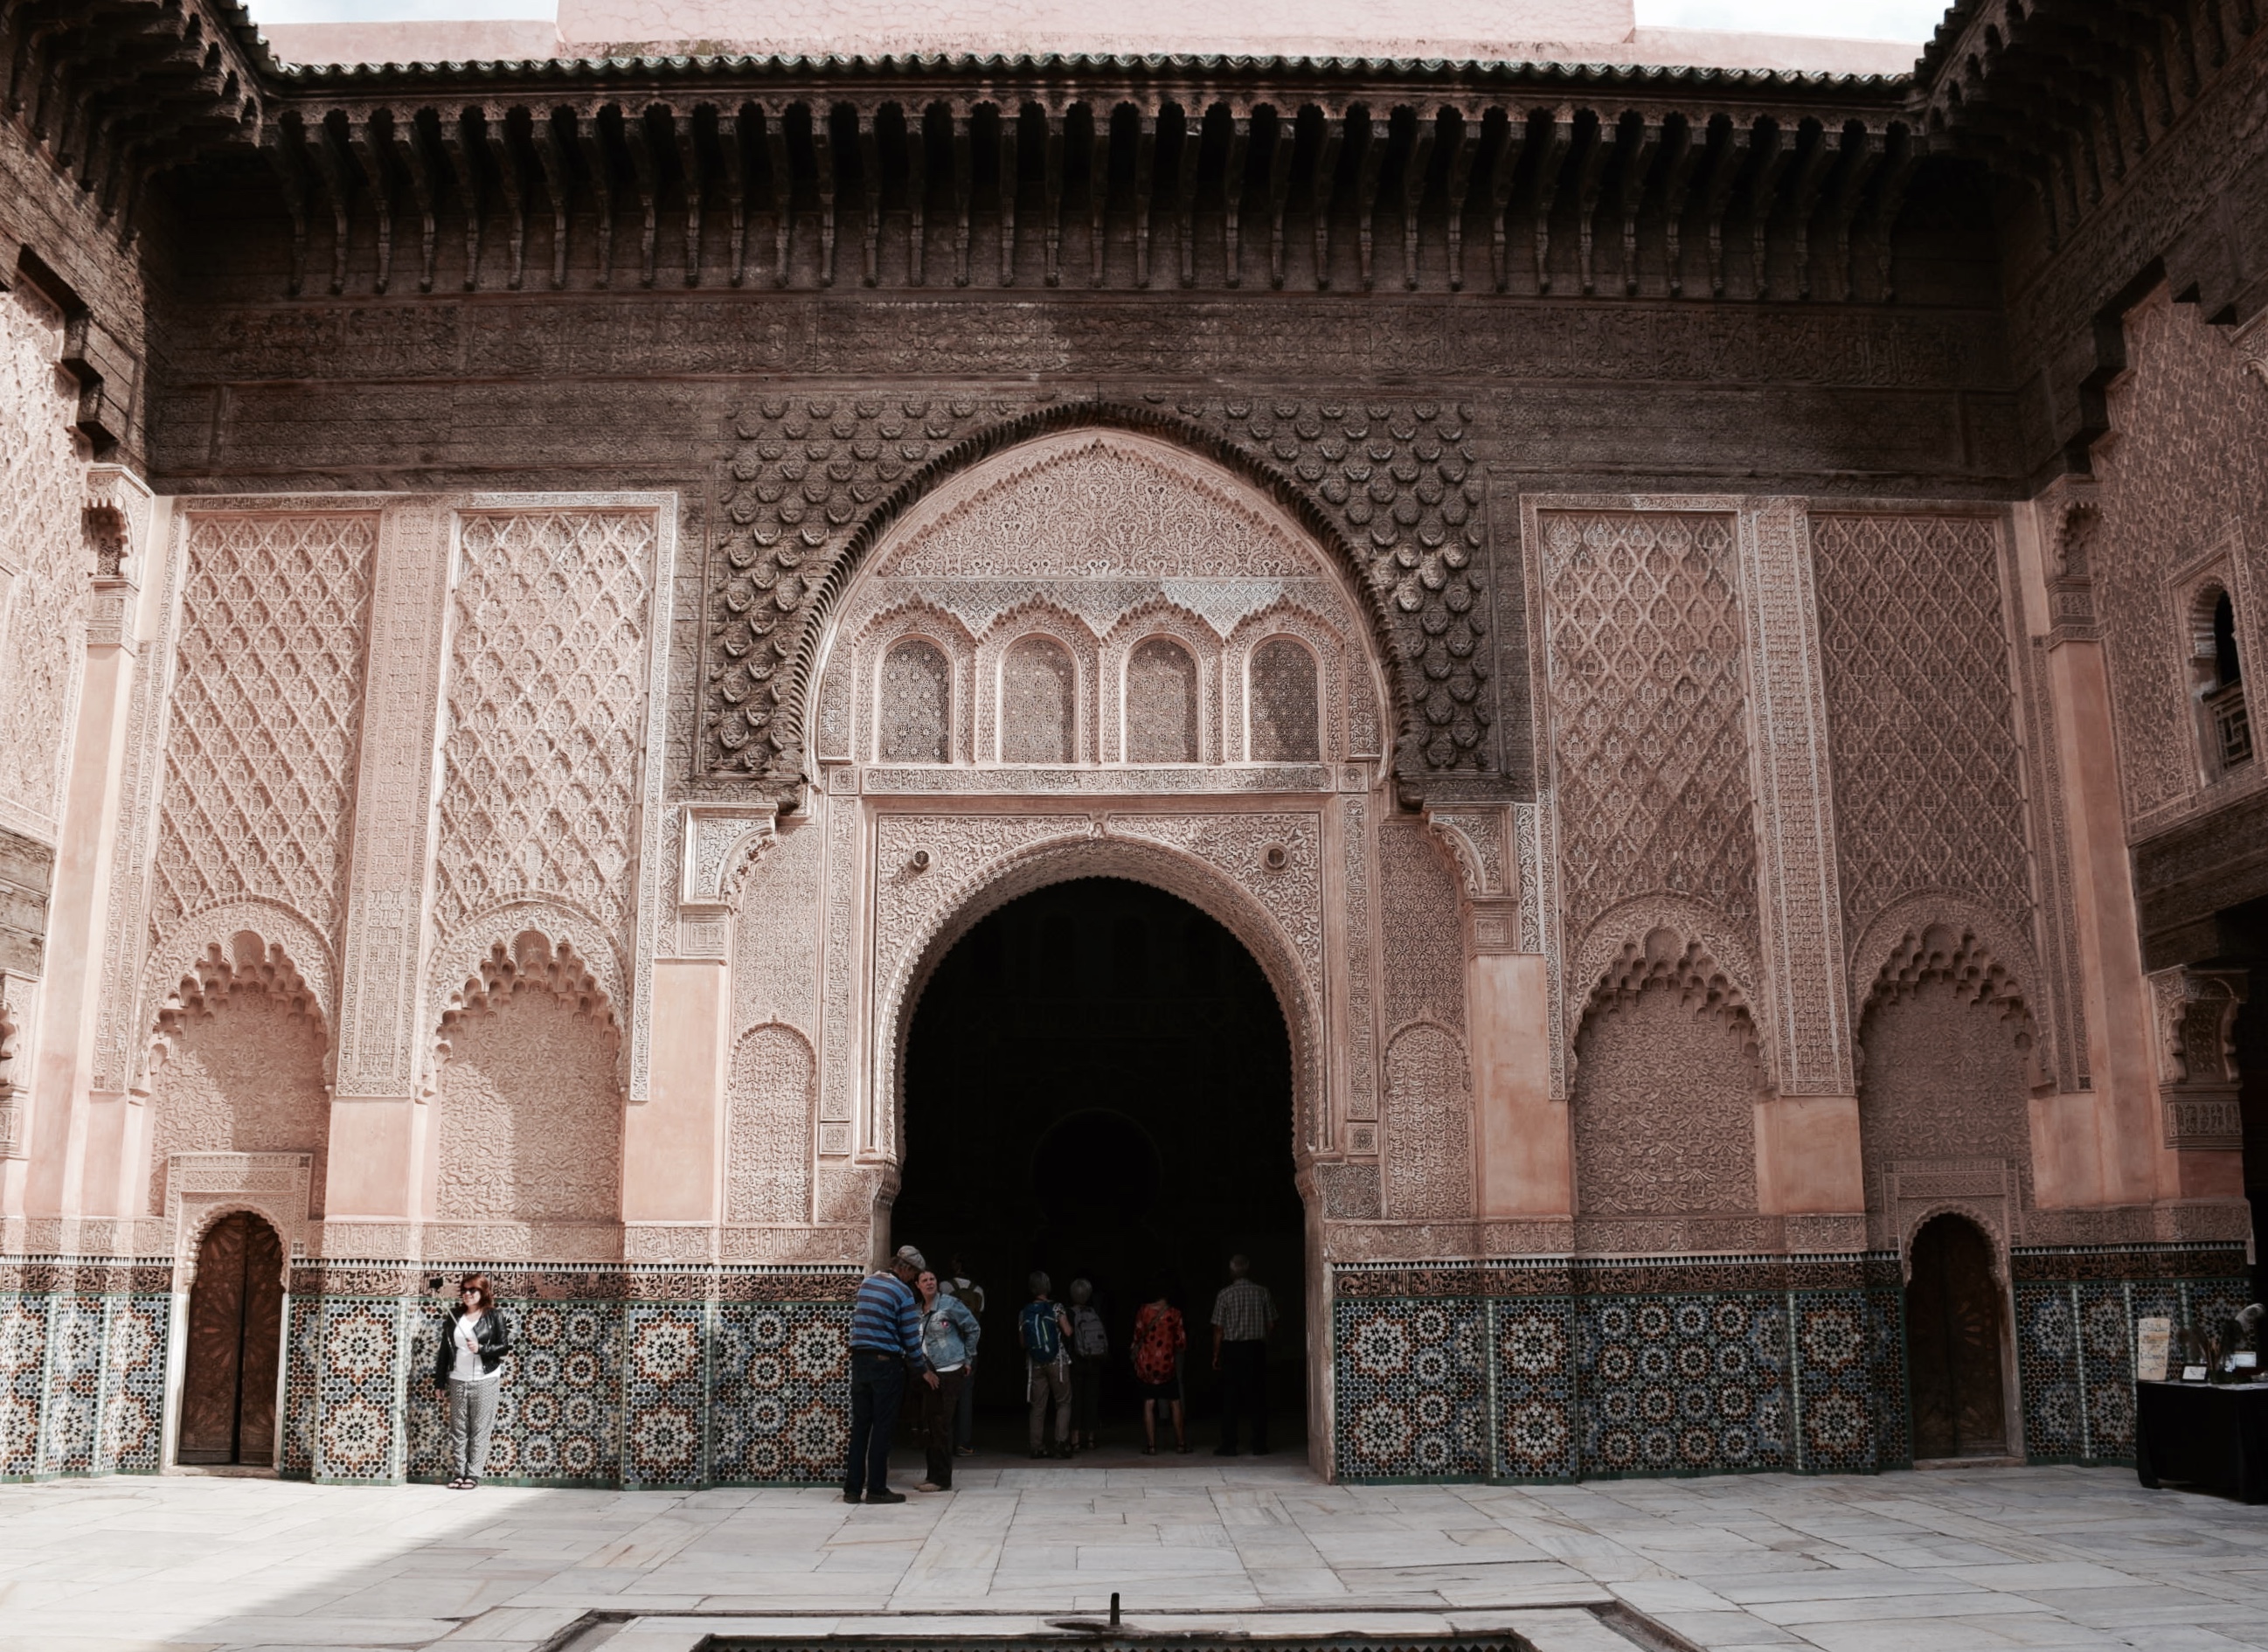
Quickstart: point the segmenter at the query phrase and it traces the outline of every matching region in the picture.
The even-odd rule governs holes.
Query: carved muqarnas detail
[[[494,944],[443,1009],[436,1052],[445,1060],[450,1053],[452,1033],[474,1014],[497,1009],[516,992],[543,990],[573,1008],[578,1015],[592,1018],[620,1036],[615,1007],[589,966],[568,940],[553,941],[537,931],[522,931],[508,947],[500,941]]]
[[[281,945],[266,941],[251,931],[239,931],[226,950],[215,941],[179,979],[158,1010],[149,1065],[154,1071],[170,1056],[187,1021],[200,1015],[209,1016],[234,992],[247,991],[270,993],[294,1014],[321,1021],[319,998]]]
[[[2026,1082],[2035,1095],[2052,1087],[2037,1059],[2036,1024],[2015,977],[1972,931],[1935,923],[1917,933],[1908,932],[1892,950],[1875,979],[1868,1002],[1895,1002],[1912,996],[1925,982],[1940,981],[1950,984],[1961,1001],[1986,1007],[2007,1029],[2024,1059]]]
[[[1587,1017],[1634,1006],[1648,987],[1669,990],[1690,1011],[1719,1021],[1734,1036],[1744,1058],[1754,1064],[1760,1080],[1763,1075],[1761,1043],[1749,1002],[1740,986],[1698,941],[1690,943],[1668,927],[1656,927],[1639,943],[1627,943],[1597,983],[1587,1006]]]

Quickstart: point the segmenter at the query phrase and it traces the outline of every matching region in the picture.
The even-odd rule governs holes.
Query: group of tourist
[[[979,1321],[966,1299],[974,1288],[955,1265],[953,1279],[941,1281],[909,1244],[861,1285],[853,1308],[851,1421],[843,1496],[848,1503],[898,1503],[906,1496],[888,1487],[887,1471],[892,1435],[907,1382],[919,1382],[928,1475],[917,1488],[924,1493],[951,1490],[954,1456],[971,1449],[960,1426],[981,1339]],[[1049,1276],[1035,1271],[1016,1323],[1026,1375],[1028,1456],[1071,1457],[1078,1449],[1095,1449],[1101,1378],[1110,1353],[1109,1337],[1087,1280],[1074,1280],[1064,1303],[1054,1300]],[[1248,1259],[1230,1258],[1231,1282],[1216,1297],[1211,1319],[1211,1357],[1221,1384],[1222,1432],[1216,1456],[1235,1457],[1241,1421],[1247,1423],[1255,1455],[1267,1454],[1266,1338],[1278,1318],[1270,1291],[1251,1278]],[[1157,1455],[1160,1420],[1169,1421],[1177,1453],[1189,1454],[1182,1367],[1189,1339],[1182,1316],[1160,1286],[1135,1316],[1131,1339],[1131,1361],[1141,1398],[1145,1455]]]
[[[982,1339],[983,1290],[964,1273],[957,1257],[944,1277],[931,1269],[920,1251],[909,1244],[859,1286],[850,1324],[850,1424],[843,1492],[846,1502],[898,1503],[907,1499],[887,1484],[887,1457],[909,1382],[915,1383],[926,1453],[924,1493],[952,1490],[954,1457],[973,1454],[973,1379]],[[1096,1447],[1101,1381],[1111,1343],[1088,1280],[1072,1280],[1066,1302],[1054,1301],[1049,1276],[1035,1271],[1017,1326],[1027,1379],[1029,1456],[1064,1457]],[[451,1489],[473,1489],[483,1472],[512,1332],[486,1273],[473,1272],[461,1280],[458,1300],[445,1314],[432,1376],[447,1420]],[[1216,1297],[1211,1316],[1211,1360],[1219,1380],[1223,1420],[1217,1456],[1235,1457],[1241,1420],[1247,1420],[1255,1455],[1267,1454],[1266,1338],[1278,1318],[1270,1293],[1252,1279],[1247,1257],[1230,1257],[1231,1281]],[[1169,1422],[1176,1452],[1189,1454],[1182,1368],[1189,1340],[1182,1315],[1160,1285],[1135,1315],[1130,1361],[1141,1401],[1145,1456],[1158,1454],[1160,1421]]]

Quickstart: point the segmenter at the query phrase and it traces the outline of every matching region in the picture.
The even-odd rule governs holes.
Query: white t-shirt
[[[476,1330],[479,1316],[463,1313],[455,1319],[453,1331],[454,1353],[450,1379],[458,1382],[493,1381],[501,1371],[484,1371],[479,1352],[479,1341]]]

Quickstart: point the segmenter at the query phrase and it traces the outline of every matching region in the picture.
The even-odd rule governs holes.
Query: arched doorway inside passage
[[[910,1017],[904,1060],[904,1170],[891,1218],[893,1240],[917,1243],[940,1268],[956,1253],[987,1294],[984,1325],[994,1357],[979,1362],[980,1438],[1011,1450],[1022,1448],[1025,1387],[1014,1329],[1031,1271],[1047,1272],[1061,1301],[1077,1277],[1090,1280],[1112,1345],[1100,1383],[1100,1431],[1107,1455],[1136,1449],[1141,1425],[1127,1347],[1136,1307],[1162,1291],[1186,1316],[1191,1345],[1184,1368],[1192,1447],[1208,1452],[1218,1443],[1219,1388],[1211,1368],[1209,1319],[1230,1255],[1245,1254],[1282,1316],[1269,1345],[1270,1447],[1280,1454],[1300,1449],[1306,1434],[1308,1351],[1304,1209],[1294,1180],[1292,1070],[1286,1021],[1265,971],[1230,930],[1188,899],[1123,877],[1087,877],[1049,884],[994,908],[961,935],[932,972]]]
[[[1944,1213],[1930,1218],[1913,1235],[1906,1295],[1907,1337],[1915,1457],[1923,1460],[2002,1457],[2010,1450],[2006,1397],[2006,1324],[1999,1284],[1993,1275],[1992,1242],[1975,1222],[1958,1213]]]
[[[238,1210],[216,1221],[201,1238],[188,1307],[184,1371],[175,1458],[182,1465],[274,1466],[284,1305],[284,1244],[274,1227],[252,1212]]]

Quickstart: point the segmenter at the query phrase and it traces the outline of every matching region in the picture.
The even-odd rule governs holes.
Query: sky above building
[[[1946,11],[1945,0],[1840,0],[1831,7],[1813,0],[1636,0],[1636,21],[1643,27],[1735,30],[1757,33],[1925,42]],[[551,19],[557,11],[556,0],[250,0],[251,13],[260,23],[282,25],[463,19]]]

